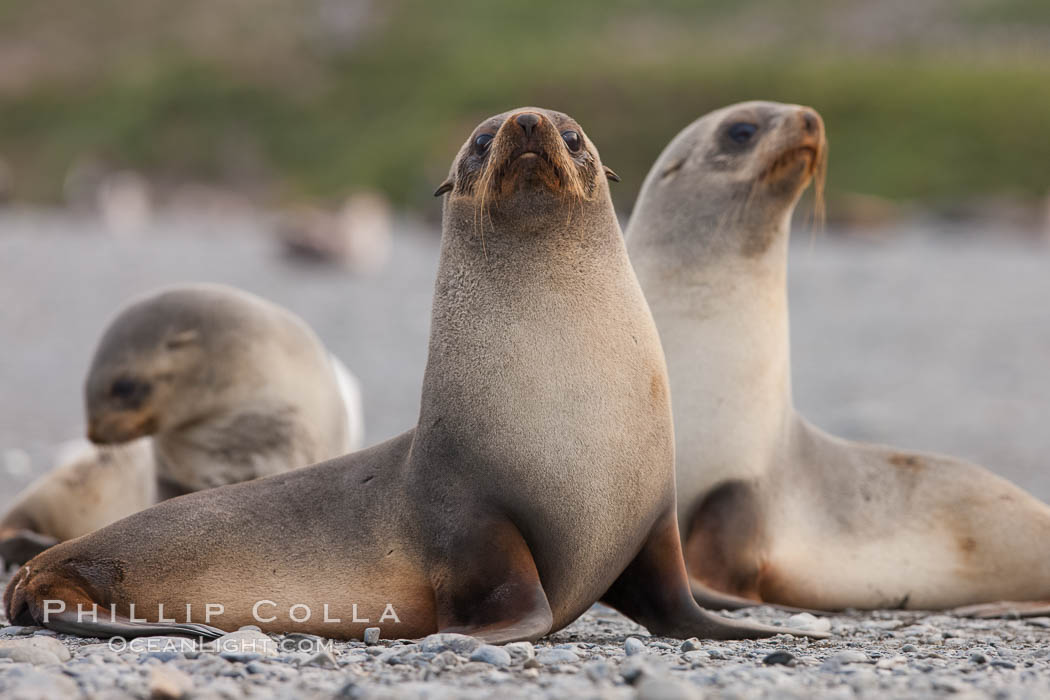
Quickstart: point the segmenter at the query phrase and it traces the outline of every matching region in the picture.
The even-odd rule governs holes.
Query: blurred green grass
[[[648,168],[668,140],[695,117],[726,104],[752,98],[811,104],[825,116],[830,144],[829,201],[851,191],[937,206],[983,195],[1045,196],[1050,186],[1050,54],[1011,41],[979,42],[993,28],[1024,26],[1038,38],[1050,36],[1050,14],[1020,0],[957,3],[947,12],[913,20],[942,30],[931,43],[922,32],[868,42],[863,14],[858,25],[831,0],[806,0],[800,3],[597,0],[488,3],[406,1],[376,4],[368,31],[346,45],[325,45],[297,24],[305,6],[273,0],[254,7],[249,3],[187,4],[201,21],[220,21],[218,41],[202,49],[186,38],[195,30],[184,17],[142,10],[130,28],[120,14],[127,4],[106,1],[94,7],[92,41],[103,41],[111,29],[114,47],[99,44],[97,61],[49,72],[16,90],[0,91],[0,154],[15,166],[17,197],[37,201],[57,200],[65,172],[78,157],[91,155],[171,181],[236,183],[247,175],[268,182],[268,196],[281,200],[335,200],[356,186],[380,188],[401,206],[423,207],[461,142],[480,118],[518,105],[535,104],[566,111],[578,119],[623,181],[613,196],[627,209]],[[32,31],[55,17],[10,0],[0,0],[1,32]],[[119,32],[136,34],[137,41],[128,48]]]

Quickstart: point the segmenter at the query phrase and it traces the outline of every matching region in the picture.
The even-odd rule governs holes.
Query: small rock
[[[9,659],[14,662],[28,663],[34,665],[58,664],[60,661],[58,657],[48,650],[26,646],[28,647],[6,648],[0,648],[0,659]]]
[[[16,675],[14,670],[5,673],[3,691],[4,698],[20,699],[61,698],[72,698],[81,696],[76,683],[70,678],[64,675],[32,669]]]
[[[917,651],[917,647],[913,644],[908,643],[902,646],[900,651],[907,653],[912,653]]]
[[[503,648],[510,656],[513,663],[523,663],[528,660],[535,658],[536,653],[533,644],[527,641],[515,642],[506,644]]]
[[[390,648],[385,648],[381,654],[377,658],[378,662],[390,665],[410,665],[419,655],[419,645],[409,645]]]
[[[570,664],[578,662],[580,658],[575,652],[565,649],[542,649],[536,652],[535,660],[541,665],[548,666],[563,664]]]
[[[680,651],[683,653],[702,650],[701,644],[698,638],[694,637],[683,642],[680,646]]]
[[[681,657],[684,661],[694,666],[702,665],[711,659],[710,655],[706,651],[700,650],[685,652]]]
[[[363,639],[365,644],[372,645],[378,644],[380,637],[380,628],[376,627],[372,627],[364,629]]]
[[[184,672],[170,665],[162,665],[154,668],[150,674],[149,689],[150,697],[156,700],[179,700],[193,691],[194,685],[192,678]]]
[[[624,646],[625,652],[627,656],[633,656],[645,652],[647,647],[638,639],[634,637],[628,637],[625,641]]]
[[[245,663],[258,660],[262,658],[262,654],[255,652],[224,651],[220,653],[220,657],[228,661],[234,662]],[[238,673],[240,672],[234,669],[234,673]]]
[[[22,626],[7,626],[0,629],[0,637],[9,636],[16,636],[22,634],[25,628]]]
[[[994,660],[990,662],[991,666],[999,668],[1012,669],[1016,669],[1016,665],[1013,661],[999,660]]]
[[[480,639],[466,635],[450,633],[431,634],[419,643],[420,650],[424,652],[438,653],[448,650],[467,657],[483,644]]]
[[[174,660],[180,657],[180,653],[172,651],[158,651],[154,652],[151,652],[140,655],[139,660],[142,664],[148,659],[155,659],[163,663]]]
[[[789,652],[782,650],[777,650],[765,656],[762,661],[764,665],[793,665],[797,658]]]
[[[870,663],[869,657],[863,652],[856,650],[847,649],[839,652],[830,657],[828,661],[836,662],[843,665],[857,663]]]
[[[457,654],[450,650],[446,650],[437,654],[431,661],[431,665],[438,669],[442,669],[451,668],[459,665],[462,660]]]
[[[582,669],[586,677],[594,683],[605,681],[613,682],[615,679],[615,669],[612,664],[604,660],[596,660],[585,663]]]
[[[261,628],[255,625],[245,625],[240,627],[238,631],[249,631],[262,632]]]
[[[265,674],[269,673],[270,669],[267,665],[259,661],[253,661],[246,664],[245,670],[251,674]]]
[[[650,662],[655,658],[650,655],[640,655],[632,657],[626,657],[620,666],[619,671],[621,677],[629,684],[634,685],[643,677],[648,676],[661,676],[656,664]]]
[[[327,650],[322,650],[307,660],[302,666],[313,666],[323,668],[338,668],[338,664],[332,655]]]
[[[960,684],[946,678],[935,678],[932,682],[932,689],[942,691],[953,693],[959,693],[964,688]]]
[[[666,677],[643,677],[636,685],[637,692],[636,696],[637,700],[697,700],[702,696],[697,689],[683,682]]]
[[[809,613],[803,612],[790,616],[787,621],[786,626],[802,631],[817,632],[829,632],[831,628],[830,620],[826,618],[819,618]]]
[[[892,669],[908,665],[908,661],[907,657],[900,655],[880,659],[875,663],[877,669]]]
[[[978,665],[983,664],[987,662],[987,657],[983,653],[979,652],[973,652],[969,657],[969,661],[973,663]]]
[[[325,640],[320,636],[303,633],[289,633],[281,639],[280,647],[283,651],[315,654],[327,648]]]
[[[47,636],[32,636],[15,639],[0,640],[0,658],[10,658],[16,661],[22,661],[36,665],[68,661],[71,657],[69,650],[60,642],[56,638]]]
[[[278,652],[278,646],[275,641],[263,633],[252,630],[240,630],[225,635],[207,644],[205,648],[212,648],[225,658],[234,655],[239,657],[254,656],[248,660],[254,660],[263,656],[275,656]],[[246,660],[243,658],[235,658],[229,660]]]
[[[511,655],[505,650],[496,646],[486,644],[479,647],[470,655],[469,660],[481,662],[500,667],[510,666],[511,662]]]

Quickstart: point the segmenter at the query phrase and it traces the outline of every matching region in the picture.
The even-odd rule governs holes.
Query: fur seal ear
[[[435,191],[434,190],[433,196],[437,197],[442,195],[452,190],[454,186],[454,181],[450,178],[441,183]]]
[[[621,182],[621,178],[610,168],[607,166],[603,166],[603,168],[608,180],[615,182]]]

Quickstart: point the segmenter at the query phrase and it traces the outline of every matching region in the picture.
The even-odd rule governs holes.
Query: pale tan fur
[[[0,526],[0,540],[26,529],[61,541],[78,537],[156,503],[156,474],[152,449],[148,438],[141,438],[119,446],[98,446],[85,442],[60,458],[56,467],[26,487],[10,507]]]
[[[776,154],[799,143],[802,107],[760,102],[735,105],[705,116],[681,132],[665,150],[647,177],[627,231],[629,251],[659,328],[668,363],[676,428],[679,515],[683,538],[699,504],[722,485],[738,481],[754,496],[755,546],[738,565],[756,572],[756,596],[768,602],[813,608],[944,608],[988,600],[1050,597],[1050,508],[985,469],[948,457],[908,453],[886,447],[857,444],[826,435],[796,414],[791,397],[786,268],[790,216],[814,168],[801,167],[765,184],[753,182]],[[759,125],[754,146],[735,157],[723,157],[725,128],[741,120]],[[693,576],[710,579],[713,572],[690,570]]]

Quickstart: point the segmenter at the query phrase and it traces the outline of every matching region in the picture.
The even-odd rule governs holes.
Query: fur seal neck
[[[807,108],[754,101],[725,108],[697,120],[672,140],[648,174],[626,232],[629,251],[658,323],[667,353],[676,409],[691,415],[689,427],[678,425],[679,454],[701,444],[709,454],[708,465],[720,465],[703,476],[704,480],[765,471],[778,441],[756,440],[754,436],[778,436],[790,429],[794,414],[791,395],[789,326],[786,281],[790,220],[800,193],[815,176],[821,185],[826,163],[824,128],[818,114]],[[679,485],[699,476],[679,468]]]

